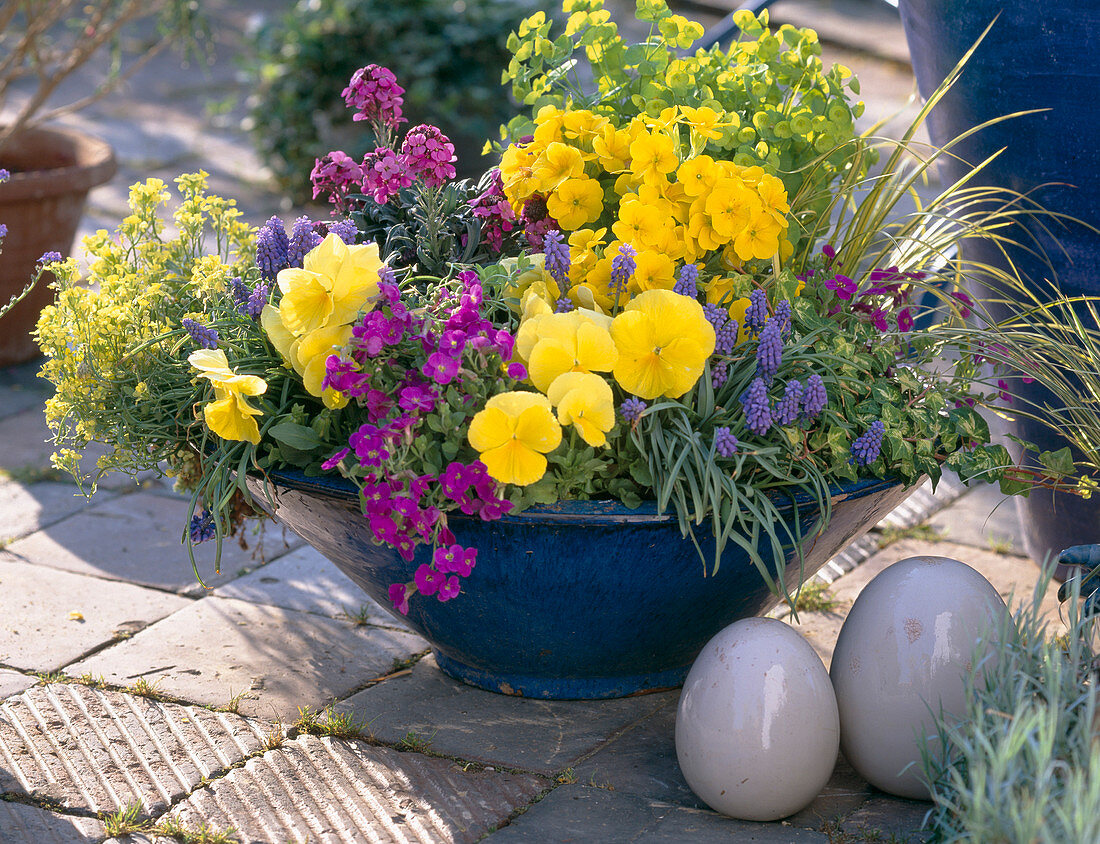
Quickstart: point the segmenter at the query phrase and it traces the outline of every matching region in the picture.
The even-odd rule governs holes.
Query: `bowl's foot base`
[[[464,664],[433,649],[433,653],[440,668],[446,675],[472,686],[497,693],[530,698],[568,700],[617,698],[677,688],[682,685],[690,668],[690,664],[663,671],[626,676],[568,678],[518,675],[488,671]]]

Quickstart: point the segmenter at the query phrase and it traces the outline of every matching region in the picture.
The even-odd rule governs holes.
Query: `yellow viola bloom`
[[[744,229],[753,217],[763,210],[759,199],[753,190],[738,180],[727,178],[719,181],[710,192],[705,201],[705,207],[712,229],[726,242],[734,240]]]
[[[329,408],[343,407],[347,402],[346,397],[330,388],[322,390],[322,385],[326,370],[326,361],[350,340],[352,332],[351,325],[337,325],[319,329],[302,337],[297,348],[297,357],[300,363],[296,369],[302,377],[305,388],[312,395],[320,397]]]
[[[612,226],[612,231],[620,241],[634,245],[638,248],[652,247],[662,243],[667,236],[668,218],[662,216],[658,208],[634,196],[627,196],[621,201],[619,209],[619,218]]]
[[[528,369],[531,382],[544,393],[555,379],[564,372],[611,371],[619,355],[606,324],[600,324],[586,315],[573,311],[567,313],[546,315],[540,318],[537,328],[537,339],[530,351]]]
[[[706,361],[714,351],[715,333],[698,302],[667,290],[649,290],[628,301],[623,311],[612,322],[610,330],[619,354],[613,373],[616,380],[626,391],[647,400],[663,396],[676,399],[692,388],[702,374]]]
[[[333,311],[333,301],[329,284],[318,275],[299,268],[287,268],[278,273],[278,283],[284,294],[279,307],[280,316],[286,328],[294,334],[299,335],[325,327]]]
[[[668,134],[643,132],[630,144],[631,170],[639,180],[644,181],[662,178],[666,175],[675,171],[680,162],[676,152],[676,144]]]
[[[498,481],[523,486],[535,483],[545,474],[547,462],[544,455],[559,446],[562,437],[561,426],[554,417],[549,400],[539,393],[513,391],[493,396],[471,421],[468,433],[468,442],[477,451],[490,476]]]
[[[547,196],[546,203],[548,212],[565,231],[574,231],[598,219],[603,212],[604,190],[599,182],[589,177],[567,178]]]
[[[592,145],[595,139],[600,136],[603,130],[609,123],[608,118],[596,114],[589,110],[569,110],[562,117],[562,136],[571,141],[576,145],[586,149],[592,149]]]
[[[215,388],[215,400],[206,404],[203,408],[204,420],[211,431],[225,439],[258,443],[260,439],[259,429],[254,417],[262,414],[262,410],[249,404],[245,397],[261,395],[266,392],[267,384],[262,378],[252,375],[239,375],[232,370],[223,350],[200,349],[188,356],[188,362],[199,371],[199,376],[209,379]]]
[[[596,230],[583,228],[570,233],[568,241],[572,258],[569,274],[569,281],[571,286],[583,281],[588,272],[594,267],[599,258],[598,248],[602,246],[602,240],[607,231],[604,227]]]
[[[615,414],[612,390],[604,378],[591,373],[569,372],[558,376],[549,387],[547,396],[553,406],[557,407],[557,417],[562,426],[572,424],[585,442],[593,447],[601,447],[607,443],[606,435],[615,425]]]
[[[532,167],[532,176],[540,192],[551,192],[567,179],[578,179],[584,176],[584,160],[579,150],[560,142],[552,142],[544,149]]]

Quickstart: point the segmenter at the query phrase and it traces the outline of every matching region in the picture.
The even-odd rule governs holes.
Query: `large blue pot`
[[[951,150],[971,165],[1003,149],[1001,155],[986,167],[975,183],[1027,193],[1049,209],[1100,227],[1100,109],[1094,104],[1100,94],[1100,8],[1095,0],[1071,0],[1042,4],[1017,0],[900,0],[899,8],[920,93],[928,98],[993,19],[998,18],[950,91],[931,112],[927,126],[932,142],[942,146],[983,121],[1026,110],[1044,110],[997,124],[973,134]],[[1020,220],[1027,232],[1013,235],[1029,248],[1013,248],[983,241],[964,241],[960,248],[963,257],[1029,279],[1038,298],[1053,297],[1052,285],[1064,295],[1100,294],[1100,233],[1082,225],[1065,225],[1038,218]],[[1088,501],[1069,494],[1039,490],[1016,500],[1028,553],[1040,564],[1067,546],[1100,542],[1100,498]],[[1042,423],[1020,417],[1009,426],[1013,434],[1051,451],[1067,443]],[[1039,385],[1013,384],[1018,400],[1037,410],[1058,402]],[[963,161],[943,157],[944,183],[948,185],[965,173]],[[986,298],[990,292],[977,277],[968,280],[973,293]],[[1006,304],[989,308],[996,319],[1008,317],[1014,306]],[[1077,313],[1086,325],[1097,326],[1083,306]]]
[[[484,689],[530,697],[563,699],[619,697],[646,690],[679,686],[708,638],[733,621],[765,612],[777,603],[746,554],[728,544],[716,576],[707,575],[713,564],[713,539],[701,528],[698,539],[707,556],[704,564],[691,541],[682,537],[674,515],[658,515],[652,503],[633,510],[614,502],[567,502],[532,509],[491,522],[454,514],[448,518],[459,543],[479,549],[476,567],[458,597],[446,603],[415,595],[406,622],[431,643],[443,672]],[[390,609],[388,585],[410,581],[416,566],[429,560],[429,549],[423,545],[411,564],[387,547],[374,546],[353,485],[341,478],[312,478],[286,473],[273,475],[274,515],[329,559],[380,604]],[[910,490],[892,482],[864,481],[837,490],[830,525],[806,551],[806,577],[813,573],[842,548],[869,529],[906,497]],[[820,515],[815,505],[801,500],[798,505],[802,525],[815,525]],[[247,484],[258,502],[264,503],[263,484],[251,477]],[[793,551],[789,587],[796,586],[800,570]],[[794,506],[786,501],[786,514],[793,519]]]

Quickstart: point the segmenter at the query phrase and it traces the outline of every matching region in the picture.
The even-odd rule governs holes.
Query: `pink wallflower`
[[[409,130],[404,139],[401,149],[401,156],[407,170],[429,187],[437,187],[456,177],[456,172],[453,163],[456,159],[453,145],[438,128],[427,124],[421,124]]]
[[[356,70],[347,87],[341,92],[348,107],[356,109],[358,113],[354,115],[353,120],[376,120],[392,128],[405,121],[402,115],[403,97],[404,89],[397,84],[395,75],[387,68],[374,64]]]
[[[310,177],[313,188],[312,197],[316,199],[323,195],[327,195],[328,201],[334,204],[338,210],[346,207],[348,193],[359,193],[364,177],[364,173],[360,165],[343,152],[335,149],[316,161]]]
[[[361,167],[361,178],[364,190],[369,193],[376,202],[383,204],[402,189],[411,185],[414,179],[414,174],[407,165],[403,156],[398,156],[392,149],[380,147],[365,155]]]

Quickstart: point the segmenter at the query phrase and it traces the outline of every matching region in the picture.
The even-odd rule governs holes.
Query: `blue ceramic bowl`
[[[457,598],[443,604],[433,597],[414,596],[406,622],[431,643],[441,670],[460,680],[492,691],[538,698],[571,699],[609,698],[680,685],[702,647],[716,632],[736,620],[764,613],[777,603],[747,555],[732,543],[727,544],[717,575],[713,573],[713,539],[706,525],[698,531],[704,562],[689,539],[682,538],[674,513],[658,514],[652,502],[633,510],[613,501],[568,501],[535,508],[491,522],[451,513],[448,521],[460,544],[478,548],[477,565]],[[353,485],[341,478],[311,478],[289,472],[272,475],[273,514],[318,550],[378,602],[389,609],[388,586],[409,581],[418,564],[429,561],[430,548],[422,546],[411,564],[390,548],[374,545]],[[792,589],[906,498],[910,490],[896,483],[872,480],[837,488],[829,528],[805,549],[805,569],[800,572],[796,553],[787,568]],[[800,524],[814,526],[820,515],[812,501],[798,502]],[[263,483],[249,477],[249,489],[263,503]],[[787,500],[785,511],[793,520],[795,505]]]

